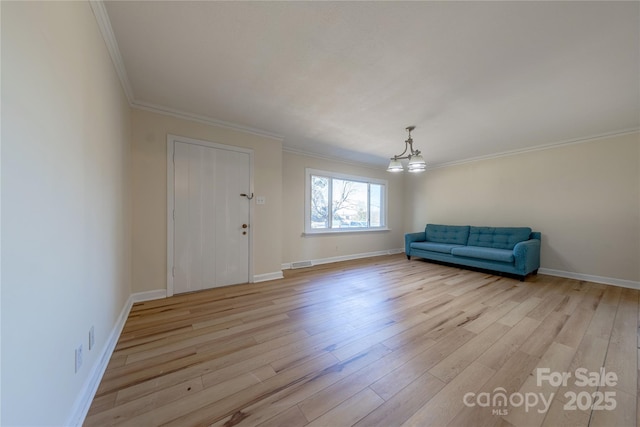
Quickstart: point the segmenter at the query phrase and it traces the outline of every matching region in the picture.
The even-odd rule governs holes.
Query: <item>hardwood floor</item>
[[[287,271],[283,280],[221,288],[134,305],[85,421],[85,426],[189,426],[193,425],[232,426],[482,426],[637,425],[639,291],[542,275],[530,277],[523,281],[414,260],[408,262],[402,254]],[[617,381],[583,386],[578,368],[593,376],[602,368],[617,375]],[[550,374],[571,373],[565,384],[543,379],[536,368],[547,368]],[[594,398],[599,406],[616,405],[615,410],[585,409]],[[508,398],[506,407],[497,398],[501,393]],[[565,405],[576,405],[576,410],[566,410]]]

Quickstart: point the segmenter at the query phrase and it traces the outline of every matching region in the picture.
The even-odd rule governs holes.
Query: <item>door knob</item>
[[[244,229],[248,228],[248,225],[247,224],[243,224],[242,227]]]

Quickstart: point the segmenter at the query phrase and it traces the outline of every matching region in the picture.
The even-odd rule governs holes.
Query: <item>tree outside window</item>
[[[343,231],[377,229],[385,227],[384,212],[384,205],[386,182],[374,181],[359,177],[351,177],[319,171],[308,171],[308,205],[307,229],[314,231]]]

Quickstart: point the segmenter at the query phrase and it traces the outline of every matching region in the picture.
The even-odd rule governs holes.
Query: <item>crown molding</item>
[[[131,105],[134,99],[132,90],[124,64],[110,21],[106,8],[102,0],[88,0],[93,12],[111,58],[117,73],[129,104]]]
[[[629,128],[601,134],[550,143],[528,148],[513,150],[475,157],[455,161],[433,164],[427,166],[427,171],[454,166],[480,161],[488,160],[539,151],[557,148],[577,144],[595,141],[597,140],[636,133],[640,132],[640,128]],[[371,164],[359,163],[338,158],[305,151],[283,146],[283,151],[294,154],[307,156],[325,160],[333,161],[380,170],[387,168]]]
[[[320,154],[312,152],[302,150],[290,147],[283,146],[283,152],[289,153],[291,154],[309,157],[328,161],[337,162],[349,165],[367,168],[377,170],[386,170],[386,165],[384,166],[376,164],[360,162],[348,160],[334,156]]]
[[[277,140],[283,142],[284,136],[271,132],[187,112],[168,107],[137,100],[134,97],[132,89],[116,39],[103,0],[88,0],[95,17],[129,104],[133,108],[206,124]],[[640,128],[636,127],[595,135],[545,144],[527,148],[513,150],[448,162],[432,164],[427,166],[427,171],[437,169],[469,163],[539,151],[592,141],[605,138],[630,134],[639,132]],[[379,170],[385,169],[387,167],[374,164],[345,160],[338,157],[320,154],[283,146],[284,152],[337,162]]]
[[[487,155],[469,158],[461,160],[435,164],[433,166],[427,167],[427,170],[431,170],[465,164],[479,161],[488,160],[533,152],[557,148],[577,144],[595,141],[597,140],[636,133],[640,132],[640,128],[631,128],[600,134],[584,137],[550,143],[522,149],[511,150]]]
[[[179,110],[164,106],[136,100],[131,103],[131,107],[137,109],[170,116],[182,119],[219,127],[251,134],[276,140],[281,142],[285,138],[278,134],[263,130],[216,119]]]
[[[207,117],[163,106],[136,100],[125,67],[110,21],[105,5],[103,0],[89,0],[90,5],[121,83],[130,107],[179,118],[252,134],[282,141],[284,136],[263,130]]]

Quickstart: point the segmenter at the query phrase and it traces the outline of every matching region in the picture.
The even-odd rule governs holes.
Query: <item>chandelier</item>
[[[405,170],[401,160],[409,159],[407,167],[409,172],[421,172],[426,170],[426,164],[419,150],[414,150],[412,145],[413,141],[411,137],[411,133],[415,128],[415,126],[410,126],[405,129],[408,131],[408,138],[405,142],[405,149],[401,154],[393,156],[390,161],[387,171],[392,172],[399,172]],[[409,154],[405,153],[409,152]]]

